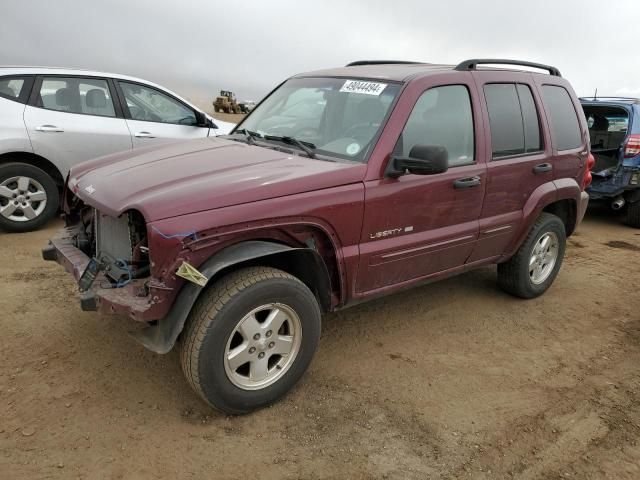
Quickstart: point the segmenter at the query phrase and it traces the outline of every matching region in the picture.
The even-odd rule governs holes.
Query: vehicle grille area
[[[131,263],[133,259],[133,248],[129,225],[129,216],[125,215],[115,218],[104,215],[96,210],[95,232],[96,230],[96,255],[99,259],[102,255],[107,255],[113,259]]]
[[[142,215],[134,211],[130,211],[116,218],[104,214],[93,208],[90,220],[90,236],[89,243],[92,255],[103,265],[106,277],[113,281],[119,286],[135,278],[140,278],[149,275],[149,264],[146,231],[146,226]]]

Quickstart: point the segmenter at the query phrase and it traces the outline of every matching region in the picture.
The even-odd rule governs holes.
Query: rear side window
[[[20,99],[22,91],[25,86],[25,79],[17,77],[5,77],[0,79],[0,97],[8,98],[16,101]]]
[[[525,153],[528,153],[542,150],[542,145],[540,131],[540,125],[538,115],[530,87],[523,84],[517,84],[517,90],[522,112],[522,117],[524,129],[525,145]]]
[[[483,87],[489,113],[493,158],[526,154],[542,150],[539,119],[531,91],[529,86],[522,84],[488,84]]]
[[[115,113],[113,102],[111,101],[109,89],[106,81],[99,79],[81,79],[78,84],[82,113],[94,115],[114,117]]]
[[[47,109],[70,113],[85,114],[99,116],[115,117],[114,106],[106,80],[93,78],[76,78],[51,77],[43,78],[39,94],[39,106]]]
[[[550,118],[551,130],[557,150],[565,150],[579,148],[582,144],[582,139],[577,115],[571,98],[566,90],[562,87],[550,85],[543,85],[542,90],[543,99]]]

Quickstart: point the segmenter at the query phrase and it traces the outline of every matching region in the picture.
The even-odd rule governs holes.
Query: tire
[[[628,204],[626,214],[626,224],[632,227],[636,228],[640,228],[640,201],[638,202]]]
[[[549,213],[543,212],[533,225],[527,237],[514,256],[506,262],[498,265],[498,283],[503,290],[512,295],[527,299],[537,297],[546,291],[554,281],[561,267],[566,247],[566,232],[563,222],[556,216]],[[532,272],[530,268],[530,262],[534,256],[541,260],[534,265],[541,268]],[[549,239],[549,256],[544,253],[546,247],[543,245],[545,237]],[[540,248],[542,255],[535,255],[534,248]],[[552,265],[550,260],[551,256],[555,257]],[[551,253],[555,249],[555,256]]]
[[[0,228],[10,232],[25,232],[35,230],[39,228],[56,215],[59,204],[59,191],[54,181],[46,172],[32,165],[17,162],[0,165]],[[34,200],[36,194],[40,200]],[[26,218],[33,215],[32,219]]]
[[[181,341],[180,352],[182,369],[190,385],[210,406],[227,414],[244,414],[271,404],[291,390],[307,369],[318,345],[321,327],[321,312],[315,296],[300,280],[280,270],[267,267],[251,267],[236,271],[224,277],[201,294],[189,315]],[[272,313],[276,319],[288,317],[279,329],[270,334],[267,325]],[[252,359],[243,365],[239,359],[237,368],[228,357],[228,352],[242,351],[243,358]],[[283,345],[280,339],[291,338],[289,355],[272,354]],[[268,370],[260,370],[259,366],[267,364]],[[258,341],[253,332],[261,332]],[[272,340],[277,340],[277,346],[271,347]],[[263,372],[267,372],[267,377],[260,379]],[[254,317],[248,315],[257,310]],[[251,378],[255,368],[255,380]],[[271,309],[260,309],[266,305]]]

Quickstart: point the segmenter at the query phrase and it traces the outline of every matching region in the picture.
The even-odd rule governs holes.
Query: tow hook
[[[613,210],[619,210],[624,207],[625,203],[626,203],[624,198],[622,196],[618,196],[612,201],[611,206]]]
[[[42,256],[44,260],[49,261],[56,261],[57,259],[57,252],[54,246],[50,244],[48,246],[43,249],[42,250]]]

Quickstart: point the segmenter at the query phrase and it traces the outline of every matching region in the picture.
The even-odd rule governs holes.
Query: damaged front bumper
[[[83,311],[98,311],[104,313],[126,315],[135,320],[145,322],[159,319],[165,313],[153,296],[148,293],[145,279],[137,279],[120,288],[114,288],[103,274],[99,273],[92,287],[86,292],[80,294],[80,304]],[[58,231],[49,241],[49,245],[42,250],[43,260],[55,261],[64,267],[74,278],[77,283],[91,259],[81,250],[75,246],[74,239],[80,231],[78,227],[68,227]]]

